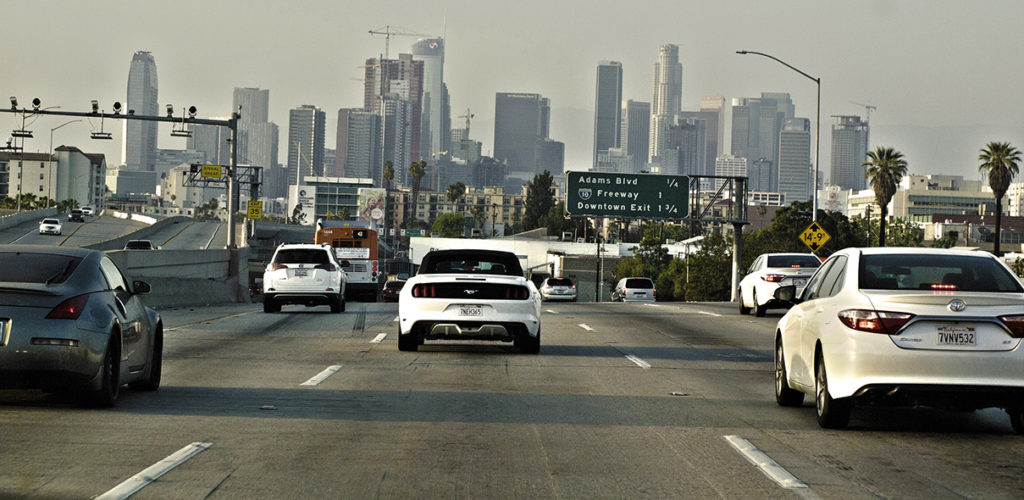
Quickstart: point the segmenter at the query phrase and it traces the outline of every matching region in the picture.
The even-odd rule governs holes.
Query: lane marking
[[[556,315],[560,314],[559,313],[555,311],[550,309],[546,309],[545,312]]]
[[[660,305],[656,304],[646,303],[648,304],[644,304],[645,306],[654,307],[660,307]]]
[[[99,496],[96,500],[126,499],[174,468],[210,447],[213,443],[207,442],[194,442],[135,475]]]
[[[721,317],[721,314],[714,313],[712,312],[702,311],[698,311],[698,314],[708,315],[710,316],[717,317]]]
[[[341,369],[343,365],[332,365],[325,369],[317,375],[302,383],[301,386],[316,386],[329,377]]]
[[[380,343],[387,337],[387,333],[379,333],[375,338],[370,341],[370,343]]]
[[[400,320],[398,316],[396,316],[393,320],[393,322],[399,322]]]
[[[210,238],[203,249],[208,249],[217,235],[221,226],[222,225],[218,224],[215,227],[214,231]]]
[[[651,365],[638,357],[634,355],[630,354],[626,354],[625,357],[643,369],[647,369],[651,368]]]
[[[595,331],[593,328],[588,325],[584,323],[579,324],[577,325],[584,329],[591,332]]]
[[[251,311],[235,314],[229,315],[203,320],[193,322],[181,325],[175,327],[165,328],[164,331],[168,332],[184,328],[201,324],[211,323],[215,321],[240,317],[246,315],[262,311],[256,310],[258,311]]]
[[[747,440],[735,435],[727,435],[722,437],[728,441],[733,448],[759,469],[767,476],[782,487],[788,489],[803,489],[808,488],[807,484],[801,481],[767,455],[758,449],[751,443]],[[818,498],[816,495],[809,497],[806,495],[801,495],[805,498]]]

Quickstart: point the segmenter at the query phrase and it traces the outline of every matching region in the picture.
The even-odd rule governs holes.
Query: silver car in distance
[[[775,298],[796,302],[778,323],[775,336],[775,394],[779,406],[801,406],[805,393],[814,396],[818,423],[825,428],[845,428],[855,405],[928,406],[942,409],[968,411],[990,407],[1004,408],[1016,433],[1024,433],[1024,286],[1005,265],[989,253],[916,248],[851,248],[834,253],[810,279],[799,297],[793,297],[794,286],[780,287]]]

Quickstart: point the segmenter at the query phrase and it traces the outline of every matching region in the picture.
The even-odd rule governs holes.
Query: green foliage
[[[525,205],[525,213],[523,217],[523,228],[528,231],[537,228],[541,226],[540,222],[541,218],[549,214],[550,210],[555,204],[554,195],[553,178],[549,171],[545,170],[544,172],[536,175],[527,185],[527,195]]]
[[[464,224],[464,217],[460,215],[451,213],[447,213],[439,215],[431,227],[431,231],[438,234],[440,237],[451,238],[463,237],[465,235]]]
[[[561,236],[562,232],[572,232],[575,234],[582,234],[583,232],[592,230],[592,226],[588,218],[571,218],[566,215],[564,202],[560,201],[550,208],[548,213],[539,219],[538,227],[547,227],[547,235],[552,236]]]
[[[861,165],[867,167],[865,175],[875,194],[875,200],[880,208],[879,246],[886,246],[886,232],[888,209],[888,205],[896,191],[901,179],[907,172],[907,163],[902,154],[890,147],[877,146],[875,150],[867,152],[868,160]]]
[[[457,203],[465,196],[466,192],[466,187],[464,183],[460,182],[456,182],[448,186],[446,190],[446,199],[457,207]]]
[[[994,254],[1000,255],[1002,203],[1002,199],[1014,177],[1019,171],[1019,164],[1021,160],[1021,152],[1007,142],[990,142],[980,151],[979,160],[983,162],[978,169],[987,175],[990,187],[993,191],[996,204],[996,219],[994,239]]]
[[[716,233],[710,233],[702,240],[700,249],[693,253],[689,259],[689,282],[684,284],[684,300],[691,301],[728,301],[730,297],[732,261],[731,241]]]

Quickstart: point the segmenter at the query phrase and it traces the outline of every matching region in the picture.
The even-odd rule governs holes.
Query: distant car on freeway
[[[279,313],[283,304],[301,304],[311,307],[321,305],[329,305],[332,313],[340,313],[346,310],[345,291],[349,279],[343,267],[350,265],[347,261],[338,262],[332,247],[328,244],[283,244],[278,247],[266,268],[262,280],[264,313]]]
[[[126,250],[156,250],[158,247],[154,246],[150,240],[129,240],[125,245],[123,249]]]
[[[381,292],[382,301],[387,302],[398,302],[399,300],[400,292],[406,283],[406,280],[389,280],[385,282]]]
[[[81,210],[85,216],[91,216],[95,215],[95,211],[93,207],[87,206],[82,206]]]
[[[613,301],[628,302],[638,301],[647,302],[652,302],[656,301],[657,293],[654,282],[650,278],[642,277],[630,277],[620,279],[617,283],[611,295]]]
[[[83,211],[79,209],[72,209],[68,214],[68,220],[74,222],[84,222],[85,220]]]
[[[985,252],[914,248],[850,248],[834,253],[812,276],[800,295],[794,295],[795,285],[778,288],[776,298],[795,303],[777,324],[774,343],[776,402],[782,406],[801,406],[805,394],[814,396],[818,424],[827,428],[845,428],[856,405],[927,406],[957,411],[969,411],[990,407],[1004,408],[1016,433],[1024,433],[1024,321],[1024,286],[1008,267],[997,258]]]
[[[577,299],[577,288],[570,278],[556,277],[549,277],[544,280],[539,289],[543,301],[554,301],[558,300],[575,302]]]
[[[45,234],[62,235],[62,225],[58,219],[54,218],[45,218],[40,222],[39,227],[39,234]]]
[[[40,389],[71,394],[94,406],[113,406],[123,385],[148,391],[157,391],[161,380],[163,330],[161,319],[157,312],[143,304],[141,296],[150,293],[150,286],[144,281],[129,282],[110,258],[100,250],[31,245],[3,245],[0,252],[0,324],[0,389]]]
[[[787,307],[788,304],[776,301],[773,294],[775,290],[784,284],[801,288],[822,262],[814,254],[796,253],[767,253],[759,256],[754,260],[739,283],[738,301],[740,314],[747,314],[753,309],[756,316],[763,317],[769,308]]]

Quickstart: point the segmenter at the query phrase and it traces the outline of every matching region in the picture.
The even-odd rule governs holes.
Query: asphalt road
[[[330,314],[325,307],[287,306],[281,314],[263,314],[257,304],[163,311],[166,331],[163,387],[156,393],[126,392],[114,410],[81,409],[68,400],[33,392],[0,391],[0,496],[88,498],[101,495],[195,442],[205,447],[137,492],[132,498],[623,498],[962,498],[1019,498],[1024,496],[1024,445],[1000,410],[960,413],[882,409],[856,410],[848,430],[828,431],[818,428],[810,401],[801,408],[778,408],[772,392],[771,333],[780,312],[761,318],[737,315],[734,304],[545,304],[541,355],[524,355],[495,344],[430,344],[413,353],[396,350],[396,304],[350,303],[346,314]],[[792,476],[786,489],[739,453],[727,437],[742,447],[747,443]]]
[[[29,221],[13,227],[0,230],[0,243],[16,244],[33,244],[82,247],[127,235],[148,226],[138,221],[122,219],[107,215],[85,217],[85,222],[69,222],[66,214],[59,214],[56,218],[62,222],[62,235],[41,235],[38,231],[39,221]],[[212,249],[225,248],[227,236],[223,222],[198,221],[181,221],[165,226],[148,237],[156,246],[166,249]]]

